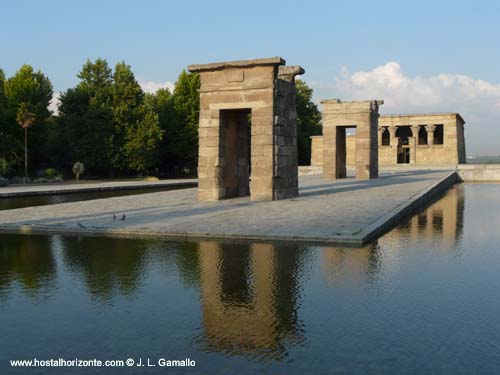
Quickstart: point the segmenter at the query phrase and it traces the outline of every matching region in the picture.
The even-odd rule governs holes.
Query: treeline
[[[104,177],[120,177],[142,175],[153,175],[163,177],[172,177],[195,173],[197,160],[198,140],[197,130],[198,124],[199,102],[198,90],[200,83],[198,75],[182,71],[179,76],[172,91],[166,88],[152,94],[143,92],[129,65],[121,61],[112,70],[105,59],[98,59],[93,62],[87,60],[78,75],[79,83],[61,94],[57,115],[47,110],[54,93],[51,82],[43,73],[27,65],[22,66],[13,76],[7,79],[0,68],[0,175],[8,176],[21,175],[24,161],[24,131],[16,119],[19,115],[20,108],[28,108],[34,117],[34,124],[29,129],[29,168],[31,176],[48,168],[54,168],[69,176],[74,162],[79,161],[84,163],[87,176]],[[310,159],[310,135],[321,134],[321,116],[317,107],[312,101],[312,90],[303,81],[297,81],[298,144],[300,164],[307,164]]]

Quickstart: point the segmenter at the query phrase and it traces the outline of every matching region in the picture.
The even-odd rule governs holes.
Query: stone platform
[[[410,171],[383,175],[377,179],[360,181],[350,178],[339,180],[326,180],[319,176],[305,176],[300,178],[300,197],[278,201],[252,201],[247,197],[211,202],[199,202],[196,198],[196,189],[187,189],[44,206],[0,211],[0,231],[23,233],[53,233],[172,237],[177,238],[228,238],[258,240],[287,240],[358,246],[372,240],[397,223],[402,217],[410,214],[450,187],[457,179],[456,171]],[[119,220],[124,213],[126,220]],[[118,218],[113,220],[113,212]]]

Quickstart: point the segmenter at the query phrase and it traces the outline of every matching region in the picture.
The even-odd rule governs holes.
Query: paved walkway
[[[197,186],[197,179],[170,179],[168,180],[144,181],[145,180],[125,181],[108,181],[71,183],[51,184],[34,184],[0,187],[0,197],[26,196],[31,195],[44,195],[98,191],[125,190],[144,188],[157,188],[183,186]]]
[[[360,181],[350,178],[344,180],[328,181],[319,176],[305,176],[300,178],[300,196],[293,199],[269,202],[252,202],[247,197],[214,202],[197,202],[195,189],[187,189],[69,203],[4,211],[0,211],[0,230],[12,232],[96,233],[122,235],[157,235],[175,237],[192,237],[239,238],[267,240],[298,240],[359,245],[371,239],[416,206],[423,204],[434,194],[447,189],[455,180],[455,172],[445,171],[411,171],[387,175],[375,180]],[[119,220],[122,214],[126,214],[126,220]],[[119,219],[112,218],[114,212]]]

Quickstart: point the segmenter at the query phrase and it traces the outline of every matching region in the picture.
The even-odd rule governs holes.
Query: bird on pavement
[[[121,218],[121,221],[124,221],[126,219],[126,215],[124,213]]]
[[[116,215],[117,214],[113,213],[113,220],[116,220]]]

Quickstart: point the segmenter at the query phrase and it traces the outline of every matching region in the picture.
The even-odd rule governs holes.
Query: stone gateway
[[[338,99],[322,100],[323,110],[323,172],[325,178],[345,178],[347,174],[347,159],[346,128],[356,128],[355,141],[356,147],[355,156],[356,178],[364,180],[378,177],[378,139],[377,135],[378,129],[378,110],[383,101],[378,100],[343,102]]]
[[[285,66],[285,60],[279,57],[216,63],[201,65],[190,65],[187,70],[200,74],[201,85],[200,91],[199,144],[198,175],[198,199],[202,201],[211,201],[240,196],[250,195],[252,200],[274,200],[290,198],[298,195],[297,119],[295,103],[295,76],[303,74],[305,70],[299,66]]]

